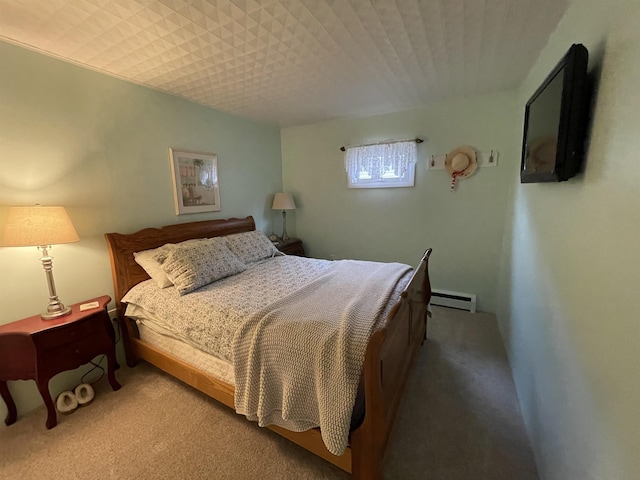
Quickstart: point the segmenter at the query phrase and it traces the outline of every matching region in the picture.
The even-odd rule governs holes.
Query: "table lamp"
[[[53,258],[49,256],[48,251],[53,244],[70,243],[80,241],[77,233],[64,207],[56,206],[30,206],[10,207],[7,222],[0,240],[0,246],[35,246],[42,250],[41,262],[45,271],[49,290],[49,302],[46,313],[41,314],[43,319],[54,319],[71,313],[71,309],[58,300],[54,282],[52,262]]]
[[[295,203],[293,198],[291,194],[287,193],[275,193],[272,209],[277,210],[282,210],[283,228],[282,241],[290,240],[286,230],[286,210],[292,210],[296,209]]]

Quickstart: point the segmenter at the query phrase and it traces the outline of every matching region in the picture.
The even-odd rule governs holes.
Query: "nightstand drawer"
[[[44,353],[48,363],[51,363],[45,368],[52,373],[73,369],[88,362],[102,353],[108,352],[110,348],[113,348],[106,335],[102,336],[87,336],[54,348],[47,349]],[[55,365],[54,370],[50,365]]]
[[[101,311],[83,320],[56,328],[54,328],[46,332],[46,335],[34,334],[34,342],[38,344],[42,350],[47,350],[60,346],[66,345],[79,339],[95,335],[97,331],[104,328],[102,324],[103,320],[103,312]]]

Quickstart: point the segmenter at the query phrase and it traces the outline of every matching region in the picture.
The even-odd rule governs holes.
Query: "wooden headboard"
[[[135,261],[132,253],[159,247],[167,243],[176,243],[195,238],[208,238],[255,230],[255,223],[252,215],[242,219],[235,218],[205,221],[171,225],[158,228],[147,228],[131,234],[109,233],[105,234],[109,252],[114,286],[115,299],[119,314],[123,315],[121,308],[121,300],[128,290],[137,284],[149,278],[146,272]]]

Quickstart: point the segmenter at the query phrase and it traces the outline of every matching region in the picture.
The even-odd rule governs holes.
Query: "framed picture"
[[[220,211],[220,204],[219,185],[217,165],[217,155],[208,153],[187,151],[170,148],[169,153],[174,191],[176,215]]]

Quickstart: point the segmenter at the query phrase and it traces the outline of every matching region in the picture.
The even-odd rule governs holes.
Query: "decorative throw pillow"
[[[219,279],[239,273],[246,269],[246,265],[237,258],[220,238],[213,238],[197,242],[178,245],[172,250],[159,252],[154,258],[160,263],[168,278],[176,287],[181,296]]]
[[[173,285],[162,268],[160,264],[154,257],[157,254],[175,247],[173,244],[165,244],[164,246],[157,248],[134,253],[134,259],[156,283],[161,288],[165,288]]]
[[[258,230],[253,231],[230,235],[223,237],[228,247],[240,260],[246,264],[267,258],[273,257],[279,251],[264,233]]]

